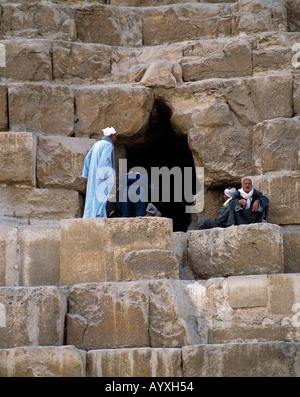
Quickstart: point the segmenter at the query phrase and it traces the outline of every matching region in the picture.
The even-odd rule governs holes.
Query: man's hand
[[[238,204],[239,203],[244,206],[247,204],[247,200],[246,199],[243,199],[239,200]]]
[[[259,207],[259,202],[257,201],[255,201],[252,207],[252,211],[255,212],[257,212]]]

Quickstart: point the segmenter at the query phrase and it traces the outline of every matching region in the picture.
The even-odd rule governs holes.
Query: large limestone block
[[[26,346],[0,350],[0,376],[3,377],[86,377],[86,352],[75,348],[74,346]]]
[[[300,225],[292,225],[290,226],[283,226],[282,229],[283,236],[284,258],[284,265],[285,273],[300,273]]]
[[[82,211],[79,193],[74,191],[59,189],[42,189],[19,187],[0,187],[0,219],[10,221],[8,220],[23,221],[32,224],[42,222],[58,221],[62,219],[77,217],[81,216]]]
[[[58,285],[60,277],[60,230],[58,226],[47,227],[43,226],[34,226],[20,226],[18,229],[18,241],[20,257],[20,266],[21,270],[20,279],[20,285],[27,286]]]
[[[297,170],[300,166],[300,159],[299,155],[300,151],[300,119],[296,118],[287,119],[285,118],[279,118],[271,120],[267,120],[256,125],[253,129],[253,174],[264,174],[268,172],[284,170]]]
[[[67,307],[65,293],[56,287],[1,287],[0,290],[1,321],[0,326],[0,348],[11,348],[21,346],[30,346],[34,345],[41,346],[62,345],[64,342],[64,324]]]
[[[83,42],[90,43],[99,43],[111,46],[140,46],[143,44],[142,39],[142,16],[140,12],[132,7],[125,8],[121,7],[116,7],[97,4],[86,4],[81,6],[76,7],[74,13],[74,19],[76,24],[78,35],[78,39]]]
[[[36,186],[36,152],[37,142],[36,138],[33,134],[24,132],[20,133],[8,132],[0,132],[0,156],[1,160],[0,171],[0,183],[2,184],[20,186]]]
[[[40,83],[33,83],[23,84],[13,84],[8,87],[8,93],[10,129],[14,131],[28,131],[44,133],[51,135],[62,135],[69,136],[73,134],[74,128],[74,100],[72,91],[69,87],[63,86],[48,85]]]
[[[84,192],[86,187],[86,178],[82,178],[82,173],[85,157],[92,146],[97,141],[93,139],[50,136],[52,137],[39,136],[38,140],[37,155],[37,180],[39,188],[61,189],[59,188],[65,189],[76,190],[80,192]]]
[[[87,137],[98,138],[102,137],[102,129],[108,126],[114,126],[118,134],[119,141],[125,138],[133,137],[137,138],[147,130],[150,116],[154,102],[153,94],[151,90],[145,87],[115,86],[100,86],[77,88],[75,93],[76,99],[76,114],[78,121],[75,125],[75,133],[77,137]]]
[[[257,189],[269,198],[270,202],[269,207],[269,213],[268,218],[269,222],[284,225],[300,224],[300,213],[299,206],[300,200],[299,193],[300,171],[282,171],[280,172],[271,172],[264,175],[255,175],[252,177],[254,186]]]
[[[158,267],[160,272],[166,272],[157,261],[152,262],[152,268],[148,269],[145,263],[141,265],[145,272],[141,272],[138,264],[139,260],[147,258],[147,264],[151,266],[151,250],[160,258],[167,262],[168,275],[173,277],[179,272],[175,270],[176,258],[163,250],[172,251],[172,220],[165,218],[159,218],[141,217],[139,218],[117,218],[113,219],[101,218],[70,219],[61,221],[61,257],[60,284],[75,284],[83,282],[131,280],[142,277],[154,277]],[[140,253],[129,253],[132,251],[140,251]]]
[[[11,40],[1,41],[0,44],[5,45],[6,57],[6,68],[0,68],[0,77],[10,80],[17,81],[48,81],[52,80],[52,65],[50,52],[51,50],[51,43],[48,41],[39,40],[26,39],[22,40]]]
[[[19,266],[18,243],[17,234],[18,230],[14,227],[8,227],[2,226],[0,229],[0,286],[15,285],[19,285]]]
[[[258,343],[246,343],[212,344],[193,346],[186,346],[182,348],[183,372],[183,377],[299,377],[299,368],[298,364],[300,353],[300,343],[274,342]]]
[[[76,39],[76,26],[74,22],[72,8],[68,8],[63,5],[45,4],[38,3],[32,4],[22,3],[24,4],[1,4],[3,17],[1,28],[1,38],[22,37],[32,38],[41,37],[49,37],[50,39],[71,41]]]
[[[7,87],[4,85],[0,85],[0,131],[7,131],[8,129],[8,119],[7,100]]]
[[[184,56],[181,62],[182,72],[184,81],[193,81],[211,78],[222,78],[246,76],[252,75],[252,52],[250,44],[248,40],[239,38],[219,38],[221,39],[207,40],[201,40],[195,43],[188,43],[184,49]]]
[[[110,75],[111,67],[111,55],[112,51],[111,47],[103,45],[81,43],[55,42],[53,45],[53,75],[55,80],[60,81],[67,81],[71,80],[72,82],[85,80],[89,82],[101,82]]]
[[[252,224],[248,225],[232,226],[228,228],[217,228],[199,231],[194,231],[190,232],[188,244],[188,261],[197,278],[203,278],[249,274],[260,274],[279,273],[283,271],[284,260],[283,257],[283,241],[281,229],[278,225],[263,224]]]
[[[166,349],[162,348],[128,348],[126,349],[114,349],[90,350],[87,354],[88,369],[87,374],[88,377],[178,377],[182,376],[181,365],[181,349],[175,348],[170,348]]]
[[[207,321],[203,314],[198,311],[189,295],[189,281],[175,280],[158,280],[149,282],[150,293],[149,298],[150,321],[149,326],[149,334],[152,347],[166,347],[171,348],[202,343],[208,343],[209,339],[210,325],[210,319]],[[196,300],[202,297],[200,294],[196,294]]]
[[[72,287],[69,296],[69,308],[67,316],[66,335],[68,344],[74,345],[78,348],[88,350],[106,348],[121,348],[150,346],[148,327],[149,319],[148,284],[144,282],[120,282],[118,283],[101,283],[79,284]]]

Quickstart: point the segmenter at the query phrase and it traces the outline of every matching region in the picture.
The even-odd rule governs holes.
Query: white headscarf
[[[240,190],[239,188],[239,191],[242,197],[247,200],[247,203],[245,208],[248,209],[250,208],[251,204],[251,203],[253,192],[254,191],[252,187],[251,191],[248,193],[246,193],[242,187]]]
[[[112,127],[108,127],[102,130],[104,135],[105,136],[109,136],[115,134],[116,134],[116,130]]]
[[[234,187],[230,189],[225,189],[224,192],[225,195],[231,198],[237,193],[237,191]]]

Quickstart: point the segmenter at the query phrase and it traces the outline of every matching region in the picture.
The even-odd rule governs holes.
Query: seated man
[[[205,219],[201,220],[197,227],[198,230],[207,229],[218,227],[226,227],[228,219],[230,208],[229,204],[232,198],[237,192],[236,188],[228,187],[224,192],[223,199],[224,203],[222,208],[220,210],[218,216],[214,219],[216,220]]]
[[[238,190],[237,194],[233,197],[230,203],[230,211],[227,226],[234,225],[257,223],[267,222],[269,199],[260,192],[253,188],[252,180],[247,177],[242,179],[242,188]]]

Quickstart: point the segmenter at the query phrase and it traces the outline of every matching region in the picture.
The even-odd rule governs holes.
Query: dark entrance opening
[[[166,167],[171,170],[174,167],[179,167],[182,171],[182,201],[176,202],[178,198],[174,197],[174,179],[171,174],[170,181],[170,198],[169,202],[165,202],[161,194],[163,181],[161,177],[159,184],[159,188],[160,196],[159,201],[153,202],[164,217],[172,218],[173,222],[173,231],[186,231],[191,222],[191,214],[186,212],[186,206],[193,203],[187,202],[184,193],[184,168],[189,167],[192,174],[192,181],[195,181],[195,169],[192,155],[187,143],[187,136],[175,134],[170,121],[170,111],[163,103],[156,103],[156,106],[151,116],[149,126],[144,143],[127,147],[127,165],[129,170],[133,167],[144,167],[151,179],[151,167]],[[195,188],[193,183],[191,194],[195,194]]]

